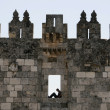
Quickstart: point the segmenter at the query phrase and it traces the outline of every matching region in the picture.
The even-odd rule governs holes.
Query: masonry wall
[[[89,23],[86,19],[86,14],[83,10],[80,20],[77,25],[77,39],[67,39],[67,24],[63,24],[63,15],[46,15],[46,23],[42,23],[42,39],[33,39],[33,24],[29,19],[29,13],[25,10],[23,21],[19,21],[18,11],[13,12],[13,19],[9,25],[9,38],[0,38],[0,110],[110,110],[110,40],[101,39],[100,30],[100,24],[97,20],[97,15],[94,10],[91,15],[91,20]],[[49,75],[61,75],[61,84],[62,98],[48,98],[48,79]],[[20,31],[21,27],[23,30],[23,32],[20,39]],[[55,18],[55,26],[53,25]],[[90,31],[87,30],[90,29]]]
[[[16,61],[14,62],[10,59],[0,59],[0,110],[20,110],[22,108],[24,110],[31,109],[29,110],[35,109],[40,110],[40,105],[39,100],[40,95],[39,94],[40,90],[39,88],[41,87],[39,83],[40,83],[39,77],[40,77],[38,70],[38,61],[33,59],[16,59]]]

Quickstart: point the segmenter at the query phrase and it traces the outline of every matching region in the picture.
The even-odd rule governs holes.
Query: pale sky
[[[48,96],[50,96],[54,91],[57,95],[59,93],[57,92],[56,91],[57,88],[61,90],[61,76],[59,75],[49,75],[48,78]]]
[[[34,24],[34,38],[41,38],[42,36],[42,23],[46,21],[46,14],[63,14],[64,22],[68,24],[68,37],[71,38],[76,38],[76,25],[80,19],[80,14],[84,9],[87,15],[87,19],[88,21],[90,20],[90,16],[93,10],[95,10],[98,16],[97,15],[98,20],[101,25],[101,37],[105,39],[108,39],[109,37],[109,33],[110,15],[110,0],[0,0],[0,21],[2,29],[2,34],[1,32],[2,37],[8,37],[8,24],[12,19],[14,10],[15,10],[16,8],[19,13],[20,20],[24,19],[23,18],[23,14],[25,10],[29,10],[28,11],[30,14],[30,19]]]

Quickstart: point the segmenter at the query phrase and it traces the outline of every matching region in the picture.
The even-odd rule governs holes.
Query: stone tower
[[[67,24],[63,24],[63,15],[46,15],[46,23],[43,23],[42,26],[43,30],[42,34],[43,34],[40,45],[43,50],[42,57],[42,75],[44,76],[42,81],[47,83],[46,83],[42,85],[44,89],[42,91],[44,95],[43,94],[42,100],[43,98],[42,109],[52,109],[59,108],[57,107],[62,105],[59,103],[63,103],[61,104],[65,106],[63,108],[67,109],[68,93],[68,80],[67,73],[68,73],[66,56],[67,42]],[[61,88],[63,92],[63,98],[61,99],[48,99],[47,97],[48,95],[48,79],[49,75],[60,75],[61,77]],[[49,106],[50,102],[52,104]],[[55,21],[55,25],[54,23]],[[65,85],[64,83],[65,81]]]

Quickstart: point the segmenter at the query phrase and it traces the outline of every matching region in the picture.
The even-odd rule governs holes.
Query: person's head
[[[56,91],[59,92],[59,89],[57,87]]]

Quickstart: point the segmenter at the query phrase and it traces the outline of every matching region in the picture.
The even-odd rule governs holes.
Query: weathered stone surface
[[[28,79],[29,78],[22,78],[21,80],[21,84],[29,84]]]
[[[37,70],[37,66],[31,66],[31,71],[35,72],[34,71],[36,72]]]
[[[38,108],[37,103],[30,103],[29,105],[29,109],[33,110],[37,110],[37,106]]]
[[[76,75],[76,77],[82,78],[86,77],[86,76],[85,72],[77,72]]]
[[[43,63],[42,66],[42,68],[51,68],[51,63]]]
[[[9,91],[13,91],[14,89],[14,85],[7,85],[7,90]]]
[[[13,98],[9,97],[6,98],[6,102],[10,103],[8,102],[13,102]]]
[[[10,79],[8,78],[4,78],[4,84],[9,84],[10,83]]]
[[[10,78],[10,84],[20,84],[21,80],[20,78]]]
[[[19,64],[17,65],[21,65],[20,66],[25,64],[24,61],[24,59],[16,59],[16,62]]]
[[[22,91],[22,85],[15,85],[15,91]]]
[[[105,71],[110,72],[110,66],[105,66]]]
[[[31,66],[22,66],[22,71],[27,71],[27,72],[31,71]]]
[[[1,110],[11,110],[11,103],[1,103]]]
[[[17,97],[17,91],[10,91],[10,97]]]
[[[95,72],[86,72],[86,77],[89,78],[95,78]]]
[[[25,65],[34,65],[34,60],[30,59],[25,59]]]
[[[108,77],[108,73],[107,72],[103,72],[103,77],[106,78]]]
[[[8,71],[8,66],[1,66],[1,71]]]

